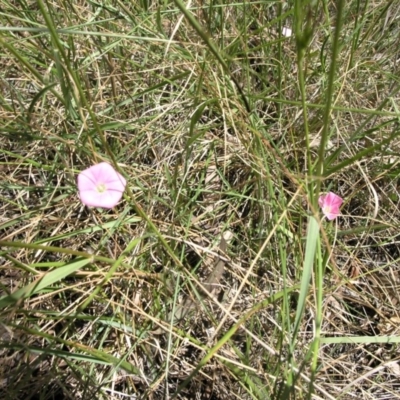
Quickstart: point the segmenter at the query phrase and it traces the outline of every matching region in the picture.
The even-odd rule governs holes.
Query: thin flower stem
[[[323,117],[323,127],[321,135],[321,139],[318,153],[318,157],[315,169],[316,183],[314,201],[316,203],[320,191],[323,172],[324,168],[325,152],[326,145],[328,141],[331,117],[331,113],[334,91],[334,85],[338,54],[339,54],[339,42],[343,18],[344,6],[344,0],[338,0],[337,5],[337,12],[336,23],[333,42],[332,45],[332,53],[331,64],[328,79],[328,86],[326,94],[326,104]]]

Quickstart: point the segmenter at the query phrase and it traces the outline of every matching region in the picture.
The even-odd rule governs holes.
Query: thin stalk
[[[324,168],[325,150],[329,137],[329,130],[331,118],[331,113],[334,91],[334,86],[339,49],[340,46],[339,41],[343,19],[344,5],[344,0],[337,0],[337,10],[336,23],[333,43],[332,44],[332,53],[331,64],[328,79],[328,85],[326,94],[326,104],[323,116],[323,125],[318,153],[318,157],[315,169],[316,182],[314,202],[315,206],[317,204],[317,200],[321,187],[321,180]]]

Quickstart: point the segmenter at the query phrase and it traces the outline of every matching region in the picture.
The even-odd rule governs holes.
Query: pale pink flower
[[[321,208],[324,215],[330,220],[332,220],[336,218],[340,213],[339,209],[342,203],[343,203],[343,199],[339,196],[333,193],[334,192],[330,192],[328,193],[320,196],[318,202],[318,203]]]
[[[126,179],[120,174],[109,164],[105,162],[101,162],[81,172],[78,176],[77,181],[80,199],[86,206],[107,208],[108,209],[113,208],[118,203],[122,196],[126,185]]]
[[[282,30],[282,35],[286,37],[291,37],[292,33],[292,29],[288,27],[283,27]]]

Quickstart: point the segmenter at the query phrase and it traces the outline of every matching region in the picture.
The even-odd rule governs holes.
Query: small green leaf
[[[79,261],[76,261],[61,268],[56,269],[43,275],[35,281],[24,287],[17,290],[13,293],[4,297],[0,298],[0,309],[15,303],[20,300],[28,298],[34,294],[55,283],[56,282],[60,281],[69,275],[90,263],[92,259],[79,259]]]

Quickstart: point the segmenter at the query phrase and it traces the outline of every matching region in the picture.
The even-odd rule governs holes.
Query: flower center
[[[97,191],[100,193],[102,193],[106,191],[106,185],[102,183],[100,185],[99,183],[96,187]]]
[[[324,208],[325,213],[329,214],[330,212],[331,214],[332,208],[332,207],[328,205],[327,204]]]

